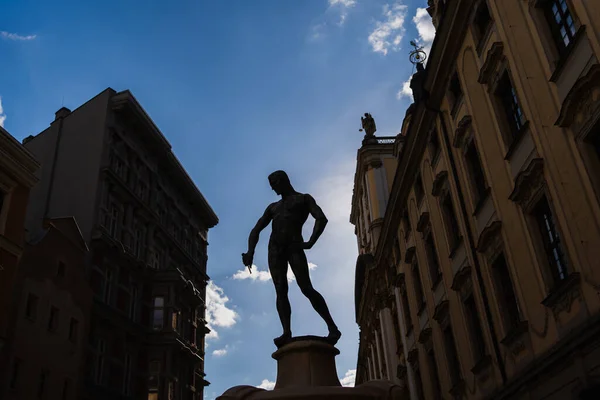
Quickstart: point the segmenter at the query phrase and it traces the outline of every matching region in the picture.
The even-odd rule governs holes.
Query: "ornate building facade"
[[[494,1],[478,0],[428,1],[428,9],[437,31],[425,70],[413,80],[414,104],[409,107],[395,145],[365,142],[359,151],[351,220],[356,227],[359,247],[356,276],[356,317],[361,330],[356,384],[372,379],[387,378],[403,384],[409,399],[600,399],[600,163],[600,3],[582,0],[536,0]]]
[[[24,139],[24,146],[36,156],[43,166],[39,183],[31,193],[26,223],[32,232],[46,219],[73,215],[89,248],[85,264],[86,276],[93,293],[84,372],[85,378],[81,396],[86,399],[139,398],[158,399],[201,399],[207,382],[204,377],[204,338],[208,330],[205,319],[207,248],[207,231],[219,222],[216,215],[172,152],[169,143],[129,91],[117,92],[109,88],[73,111],[61,107],[49,128],[35,136]]]

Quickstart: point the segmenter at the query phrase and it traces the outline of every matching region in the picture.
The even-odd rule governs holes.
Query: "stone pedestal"
[[[332,400],[336,399],[345,400],[403,400],[401,394],[402,390],[399,386],[387,381],[371,381],[355,387],[342,387],[339,381],[335,363],[335,356],[339,354],[339,350],[325,341],[314,338],[298,338],[277,350],[272,356],[277,362],[277,378],[274,390],[269,391],[251,386],[236,386],[229,389],[216,400],[276,400],[280,399],[291,400]]]

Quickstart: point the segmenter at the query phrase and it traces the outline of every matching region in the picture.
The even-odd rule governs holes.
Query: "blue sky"
[[[268,185],[267,174],[278,169],[287,170],[297,191],[312,193],[331,221],[320,241],[308,254],[315,287],[323,294],[344,335],[339,343],[338,374],[350,385],[356,362],[358,331],[354,319],[353,284],[356,244],[349,218],[356,153],[362,138],[359,132],[361,113],[371,112],[377,122],[379,136],[397,135],[409,101],[405,85],[414,67],[408,62],[409,40],[418,39],[427,48],[433,39],[433,29],[425,10],[426,0],[254,0],[106,1],[98,2],[66,1],[0,0],[0,99],[0,123],[19,140],[46,128],[62,105],[73,109],[109,86],[118,91],[130,89],[173,146],[174,151],[220,217],[220,224],[211,231],[209,240],[210,320],[214,333],[206,348],[207,398],[212,399],[234,384],[268,385],[275,379],[276,365],[270,356],[274,349],[272,338],[280,334],[273,287],[266,272],[266,246],[269,230],[264,231],[254,260],[260,272],[253,279],[242,273],[240,254],[246,250],[248,233],[269,203],[278,200]],[[294,283],[290,289],[294,334],[326,334],[326,328]],[[307,233],[313,228],[309,218]]]

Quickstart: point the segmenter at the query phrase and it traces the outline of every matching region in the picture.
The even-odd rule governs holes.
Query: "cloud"
[[[412,99],[413,94],[411,89],[410,86],[410,79],[411,81],[410,77],[408,80],[404,82],[402,87],[398,92],[396,96],[398,100],[404,97],[409,97],[407,98]]]
[[[244,280],[249,279],[253,281],[257,281],[264,282],[271,280],[271,275],[269,271],[265,270],[259,270],[256,265],[252,265],[252,273],[249,272],[247,268],[242,269],[237,271],[232,277],[235,280]],[[289,283],[295,281],[295,277],[288,263],[287,279]],[[317,268],[316,264],[309,262],[308,264],[309,270],[313,270]]]
[[[269,381],[268,379],[264,379],[261,383],[261,384],[256,387],[268,390],[273,390],[275,386],[275,382]]]
[[[226,345],[225,348],[213,350],[212,355],[216,357],[220,357],[225,356],[228,352],[228,345]]]
[[[412,20],[416,27],[419,37],[416,41],[418,45],[422,46],[426,54],[429,55],[433,41],[435,37],[436,32],[430,16],[425,8],[417,8],[416,13]]]
[[[206,316],[207,324],[211,332],[207,335],[206,339],[214,339],[218,338],[218,332],[214,329],[217,327],[229,328],[236,324],[239,317],[236,311],[227,307],[227,304],[230,300],[224,293],[223,289],[216,285],[213,281],[209,281],[206,292]]]
[[[385,21],[376,21],[376,27],[369,36],[368,40],[372,47],[374,52],[379,52],[386,56],[389,50],[396,51],[400,50],[400,45],[405,32],[404,23],[408,8],[406,5],[397,2],[392,5],[386,4],[383,8],[383,14]]]
[[[0,37],[4,38],[5,39],[16,41],[28,41],[36,39],[37,35],[27,35],[25,36],[14,33],[10,33],[5,31],[0,31]]]
[[[6,114],[5,116],[2,104],[2,98],[0,95],[0,127],[4,127],[4,123],[6,119]]]
[[[354,387],[355,383],[356,375],[356,369],[352,369],[347,371],[344,377],[340,379],[340,384],[341,382],[342,386],[349,387]]]
[[[329,0],[330,7],[335,7],[339,9],[340,15],[340,20],[338,21],[338,25],[343,25],[348,15],[349,9],[356,5],[356,0]]]

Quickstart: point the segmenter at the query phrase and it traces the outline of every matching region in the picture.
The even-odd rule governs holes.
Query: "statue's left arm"
[[[323,232],[328,222],[328,221],[324,213],[320,207],[316,202],[313,197],[307,194],[305,197],[310,213],[313,217],[315,221],[313,232],[309,240],[306,244],[305,248],[311,248],[316,242]]]

